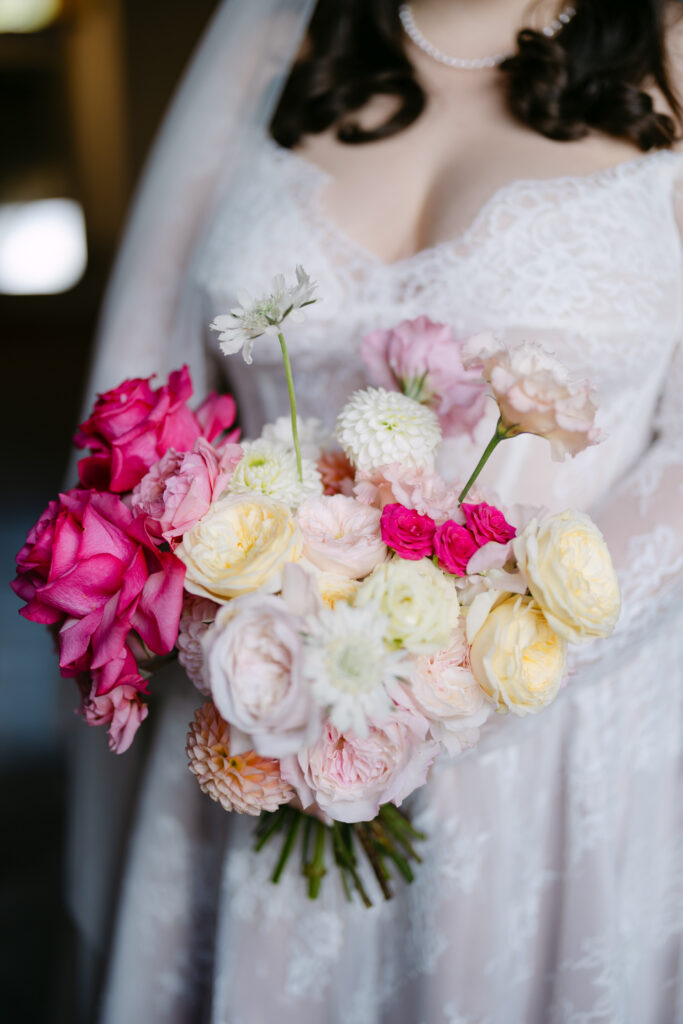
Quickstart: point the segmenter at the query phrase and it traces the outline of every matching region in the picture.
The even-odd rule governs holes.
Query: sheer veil
[[[222,0],[182,80],[149,159],[135,199],[103,307],[85,399],[89,405],[95,393],[114,386],[127,376],[165,375],[171,367],[189,363],[198,396],[208,388],[212,376],[204,342],[206,331],[198,291],[193,285],[195,256],[215,209],[242,167],[248,168],[252,143],[266,128],[293,60],[302,42],[315,0]],[[118,759],[107,750],[103,731],[86,729],[77,721],[69,733],[70,780],[67,867],[67,901],[79,935],[77,986],[84,1015],[88,1013],[107,940],[106,936],[131,807],[137,793],[143,745]]]

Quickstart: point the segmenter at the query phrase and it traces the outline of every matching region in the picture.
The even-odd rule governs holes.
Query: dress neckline
[[[407,256],[387,262],[361,243],[355,240],[322,209],[320,199],[324,186],[334,181],[334,176],[295,151],[281,146],[268,135],[266,140],[275,156],[301,170],[313,184],[309,197],[311,209],[320,225],[348,251],[378,272],[400,271],[437,257],[447,250],[466,246],[497,206],[513,193],[541,186],[560,188],[567,185],[582,185],[612,183],[645,166],[665,161],[675,163],[683,161],[683,153],[665,149],[653,150],[604,168],[582,174],[513,179],[496,188],[480,207],[467,227],[454,236],[423,248]]]

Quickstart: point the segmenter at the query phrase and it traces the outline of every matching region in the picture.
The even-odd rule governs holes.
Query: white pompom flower
[[[315,701],[325,709],[333,726],[341,732],[352,730],[357,737],[368,736],[369,725],[385,722],[394,706],[389,692],[398,679],[406,674],[404,654],[386,648],[384,640],[389,620],[373,605],[357,608],[338,601],[333,609],[324,609],[308,621],[304,645],[304,673],[309,680]]]
[[[356,468],[365,472],[371,472],[384,465],[398,463],[404,466],[433,468],[436,449],[442,438],[438,417],[431,409],[400,393],[378,388],[369,388],[354,392],[337,419],[336,436],[339,444]]]
[[[295,321],[303,320],[302,309],[316,301],[313,296],[316,286],[301,266],[296,266],[297,283],[293,286],[287,287],[284,276],[280,274],[273,279],[270,294],[255,299],[242,289],[236,294],[241,305],[232,309],[230,313],[217,316],[211,324],[211,329],[219,333],[220,348],[226,356],[242,351],[245,362],[252,363],[253,341],[264,334],[277,335],[284,320],[288,317]]]
[[[321,476],[315,464],[310,459],[302,458],[302,472],[303,480],[299,480],[295,452],[283,444],[260,439],[242,444],[244,455],[235,468],[229,486],[229,491],[234,494],[257,493],[280,501],[294,509],[306,498],[320,496],[323,491]]]

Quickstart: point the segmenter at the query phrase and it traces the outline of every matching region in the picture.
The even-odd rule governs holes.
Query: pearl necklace
[[[467,59],[455,57],[444,53],[425,38],[415,23],[410,5],[404,2],[399,8],[399,16],[404,30],[416,46],[440,63],[452,68],[464,70],[473,70],[497,67],[512,55],[510,54],[500,54],[481,58]],[[576,9],[569,4],[552,22],[541,30],[543,35],[549,38],[553,37],[565,26],[571,21],[576,13]]]

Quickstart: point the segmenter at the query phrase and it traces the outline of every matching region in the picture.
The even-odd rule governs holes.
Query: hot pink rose
[[[456,435],[465,431],[470,432],[483,416],[485,399],[485,384],[478,369],[465,368],[462,359],[463,341],[456,339],[449,326],[433,322],[425,315],[412,320],[405,320],[392,329],[373,331],[364,338],[361,352],[372,382],[388,389],[399,390],[430,405],[438,414],[444,436]]]
[[[417,560],[432,556],[434,548],[435,523],[429,516],[421,515],[413,509],[408,509],[397,503],[384,506],[381,516],[381,528],[382,538],[389,547],[394,549],[400,557],[411,560]]]
[[[140,725],[148,715],[148,708],[135,688],[129,685],[120,685],[109,693],[98,695],[94,686],[89,696],[84,698],[80,711],[88,725],[95,726],[108,725],[109,746],[112,751],[119,754],[123,753],[129,748]]]
[[[243,454],[242,446],[228,442],[217,449],[204,438],[200,437],[195,442],[191,451],[179,454],[172,449],[147,473],[133,491],[131,508],[136,515],[145,514],[147,527],[153,535],[162,537],[171,543],[197,523],[208,510],[212,502],[221,496]]]
[[[434,550],[441,568],[454,575],[461,576],[465,575],[467,565],[471,557],[478,549],[478,544],[467,528],[450,520],[437,528],[434,540]]]
[[[516,529],[509,524],[501,511],[485,502],[477,504],[471,504],[463,503],[462,508],[465,515],[467,527],[480,547],[490,542],[505,544],[516,536]]]
[[[20,613],[32,621],[59,626],[60,668],[65,677],[90,672],[99,696],[122,684],[145,688],[128,641],[140,639],[150,652],[161,655],[171,652],[176,639],[183,594],[184,567],[171,553],[158,551],[142,526],[118,496],[74,489],[50,504],[17,556],[18,575],[12,586],[27,603]]]
[[[235,421],[235,402],[230,396],[211,395],[194,414],[186,405],[193,392],[189,369],[185,365],[181,370],[171,373],[167,385],[154,389],[149,385],[152,378],[127,380],[113,390],[99,395],[90,417],[81,424],[73,440],[77,447],[90,449],[92,453],[79,461],[79,477],[84,486],[121,493],[131,490],[157,461],[172,447],[179,452],[189,451],[198,437],[205,436],[210,442]]]

